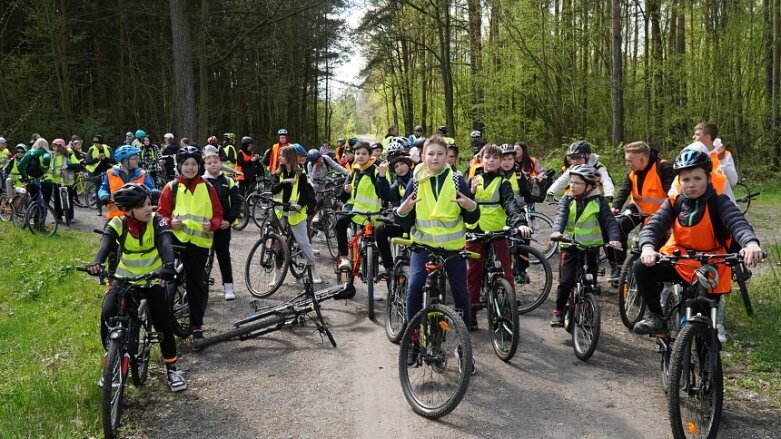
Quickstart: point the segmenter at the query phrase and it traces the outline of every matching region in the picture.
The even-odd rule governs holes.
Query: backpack
[[[549,169],[540,176],[536,178],[532,178],[528,179],[531,202],[541,202],[545,201],[548,189],[552,185],[555,172],[554,170]]]
[[[35,178],[41,178],[44,174],[44,172],[40,162],[40,157],[30,156],[27,162],[25,167],[25,171],[28,177]]]

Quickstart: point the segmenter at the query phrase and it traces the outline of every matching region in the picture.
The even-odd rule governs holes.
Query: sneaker
[[[726,330],[723,324],[716,324],[717,334],[718,332],[718,338],[721,344],[725,344],[727,341],[727,335]]]
[[[102,215],[103,217],[102,213],[103,212],[98,211],[97,216],[101,217]]]
[[[461,372],[462,368],[462,347],[458,345],[455,352],[455,356],[459,366],[459,372]],[[476,365],[474,357],[473,356],[471,366],[470,375],[475,375],[476,373]]]
[[[550,326],[553,327],[557,327],[559,328],[564,326],[564,315],[562,314],[555,314],[555,312],[550,322]]]
[[[377,278],[378,282],[381,281],[386,281],[390,279],[392,275],[392,269],[390,269],[386,268],[377,275]]]
[[[311,268],[312,280],[313,284],[322,284],[323,282],[322,278],[321,277],[314,266],[311,266]]]
[[[636,334],[643,335],[651,334],[662,333],[667,331],[667,326],[665,320],[662,316],[654,314],[650,314],[647,318],[637,323],[634,327],[634,331]]]
[[[227,283],[225,284],[224,285],[224,296],[225,300],[229,301],[235,299],[235,293],[234,288],[232,283]]]
[[[348,271],[348,273],[351,269],[351,264],[348,256],[340,256],[340,261],[338,267],[338,271]]]
[[[203,340],[204,338],[203,331],[200,329],[196,329],[192,331],[192,336],[193,340]]]
[[[383,293],[379,291],[374,291],[373,296],[374,301],[384,301],[385,299],[385,297]]]
[[[418,365],[419,346],[418,342],[414,341],[411,345],[408,351],[407,356],[407,367],[417,367]]]
[[[282,281],[282,270],[278,269],[274,269],[274,276],[272,280],[272,281],[267,285],[272,286],[276,285]]]
[[[188,387],[180,371],[174,370],[168,370],[167,377],[168,384],[171,391],[176,392],[184,390]]]

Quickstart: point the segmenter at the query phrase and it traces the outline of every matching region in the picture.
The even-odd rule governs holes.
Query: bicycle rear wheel
[[[95,183],[91,181],[86,183],[84,187],[84,191],[82,195],[83,203],[84,206],[90,208],[95,208],[97,205],[97,196]]]
[[[723,395],[723,379],[720,356],[717,351],[715,364],[711,364],[710,339],[712,332],[703,322],[688,322],[680,332],[673,347],[670,370],[670,391],[668,397],[668,412],[674,438],[690,437],[703,438],[716,438],[722,413]]]
[[[458,406],[467,390],[473,365],[471,343],[467,329],[460,315],[450,308],[441,304],[434,304],[423,309],[412,318],[401,340],[399,355],[399,373],[402,389],[406,399],[416,413],[427,418],[435,419],[446,415]]]
[[[385,310],[385,329],[388,339],[393,343],[399,343],[406,327],[406,308],[407,282],[409,278],[409,266],[401,263],[397,263],[394,268],[391,278],[391,282]]]
[[[374,305],[375,258],[374,249],[372,245],[367,245],[365,249],[366,254],[365,254],[362,262],[365,267],[365,280],[367,285],[368,307],[367,311],[369,320],[374,320],[375,316]]]
[[[502,277],[496,277],[487,294],[487,311],[488,327],[494,352],[503,361],[507,362],[515,355],[519,340],[519,315],[515,297],[508,281]]]
[[[186,338],[190,336],[192,332],[190,317],[190,311],[187,297],[186,282],[183,275],[179,274],[176,279],[166,286],[167,301],[172,330],[174,334],[181,338]]]
[[[276,292],[282,285],[290,263],[289,251],[282,237],[274,233],[268,233],[254,244],[249,253],[245,266],[245,283],[249,291],[253,296],[262,298],[270,296]],[[279,278],[275,273],[279,270]]]
[[[56,234],[58,227],[58,223],[56,215],[53,209],[47,204],[33,203],[27,210],[25,221],[31,233],[52,236]]]
[[[591,293],[585,293],[582,303],[576,303],[573,321],[572,338],[574,351],[578,359],[585,361],[589,359],[593,354],[597,346],[600,337],[601,323],[600,309],[596,297]]]
[[[646,305],[643,298],[639,292],[633,269],[635,262],[639,257],[639,254],[632,252],[627,257],[622,267],[619,281],[618,296],[618,306],[621,319],[623,323],[628,329],[633,330],[635,324],[641,320],[644,314]]]
[[[543,254],[538,249],[524,245],[517,245],[512,256],[513,264],[512,270],[514,277],[518,307],[518,313],[523,314],[533,311],[546,301],[549,295],[552,285],[552,270],[550,264]]]
[[[11,220],[14,225],[18,228],[22,229],[26,227],[26,216],[27,210],[24,196],[20,194],[17,194],[12,197],[10,202],[11,208]]]
[[[527,216],[528,226],[533,229],[535,241],[533,239],[531,246],[539,250],[544,255],[545,259],[549,259],[551,257],[557,252],[559,244],[557,241],[551,241],[550,236],[553,230],[553,220],[541,213],[537,212],[530,212]]]
[[[113,439],[118,437],[117,433],[121,423],[122,412],[124,408],[123,403],[124,391],[126,384],[127,370],[129,358],[123,355],[120,340],[109,339],[108,343],[108,347],[105,359],[103,374],[102,401],[102,421],[105,438]]]
[[[131,361],[130,363],[131,375],[134,386],[139,387],[144,384],[148,376],[148,367],[151,354],[151,340],[152,326],[148,314],[148,305],[145,305],[143,309],[139,311],[138,317],[138,321],[133,324],[132,328],[130,348]]]

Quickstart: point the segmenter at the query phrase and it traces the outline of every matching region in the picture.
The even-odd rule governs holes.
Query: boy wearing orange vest
[[[114,157],[118,164],[114,166],[106,172],[101,185],[98,191],[99,204],[107,206],[106,216],[108,221],[117,216],[123,216],[124,212],[117,207],[113,201],[113,194],[120,188],[127,183],[138,183],[148,187],[153,194],[153,200],[157,191],[153,181],[147,172],[139,167],[140,161],[140,149],[134,146],[128,145],[118,147],[114,154]]]

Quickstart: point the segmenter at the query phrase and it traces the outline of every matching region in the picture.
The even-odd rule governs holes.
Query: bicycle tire
[[[143,309],[139,311],[137,321],[131,325],[132,331],[131,330],[130,352],[131,360],[130,362],[131,376],[134,386],[141,387],[145,382],[148,376],[149,364],[151,353],[151,342],[150,335],[152,332],[152,326],[149,317],[149,309],[147,303]]]
[[[82,179],[82,177],[78,177],[78,179],[74,186],[75,191],[75,195],[73,199],[73,202],[76,206],[85,208],[90,207],[84,203],[83,196],[86,184]]]
[[[430,419],[436,419],[446,415],[456,408],[463,398],[469,385],[472,362],[472,349],[468,331],[461,317],[453,308],[440,304],[433,304],[416,313],[410,321],[401,340],[399,352],[399,374],[403,393],[408,402],[417,414]],[[435,402],[423,396],[422,392],[433,387],[446,390],[440,402]],[[445,385],[439,386],[431,385],[427,382],[418,383],[423,379],[447,378],[448,374],[456,379],[445,389]],[[425,353],[418,351],[418,361],[412,366],[407,365],[408,351],[426,343]],[[455,352],[460,342],[461,350],[461,361],[448,362],[451,356],[455,357]],[[437,372],[423,370],[419,375],[420,369],[430,369],[437,368]],[[440,336],[452,331],[454,336],[448,337]],[[449,343],[448,347],[442,349],[442,344]],[[457,346],[451,352],[450,346]],[[442,342],[438,342],[435,338],[440,338]],[[415,374],[411,378],[410,373]],[[421,337],[424,341],[420,342]]]
[[[41,204],[36,202],[30,205],[27,210],[25,221],[28,229],[34,234],[39,234],[51,237],[56,234],[58,227],[58,223],[56,215],[53,209],[47,204]],[[43,216],[43,220],[39,219]]]
[[[0,221],[6,222],[11,220],[13,213],[13,209],[10,203],[8,196],[4,193],[0,195]]]
[[[27,210],[25,204],[26,204],[24,195],[17,194],[12,197],[10,202],[12,211],[11,216],[11,220],[14,225],[15,226],[20,229],[24,229],[26,226],[26,212]]]
[[[534,236],[540,239],[533,241],[533,247],[539,250],[545,257],[545,259],[549,259],[559,250],[559,243],[556,241],[551,241],[550,236],[553,230],[553,220],[544,214],[535,211],[528,214],[527,219],[529,226],[534,232]]]
[[[250,212],[250,216],[258,229],[263,231],[263,224],[269,214],[274,214],[271,210],[270,206],[264,205],[261,201],[260,195],[256,192],[251,193],[246,200],[246,205]]]
[[[716,438],[722,414],[723,394],[723,379],[720,355],[717,353],[715,369],[708,360],[710,353],[708,348],[711,331],[703,322],[688,322],[680,332],[673,349],[671,360],[671,370],[670,389],[668,397],[668,413],[674,439],[692,436],[706,438]],[[697,390],[697,385],[702,386],[707,372],[713,373],[713,382],[710,388]],[[696,408],[704,408],[706,395],[712,398],[708,404],[708,413],[698,417],[694,412]],[[707,421],[700,425],[697,421],[706,417]],[[687,410],[682,406],[690,406],[691,410]],[[690,399],[693,404],[686,404]]]
[[[732,186],[734,198],[738,207],[744,215],[748,212],[751,203],[751,199],[749,196],[751,192],[747,185],[741,182],[739,182]]]
[[[123,407],[124,390],[126,385],[127,367],[124,363],[128,361],[122,352],[121,341],[119,340],[110,339],[108,342],[103,374],[103,385],[101,393],[102,397],[102,423],[105,438],[114,439],[118,437],[118,432],[121,422]],[[113,385],[116,380],[117,384]]]
[[[588,360],[596,350],[600,336],[601,328],[601,315],[599,305],[597,301],[596,296],[591,293],[585,293],[583,302],[576,304],[575,310],[574,323],[572,330],[572,336],[573,348],[577,358],[583,361]]]
[[[665,303],[664,310],[667,317],[667,321],[669,336],[669,341],[667,344],[667,349],[661,353],[660,368],[660,377],[663,391],[669,394],[670,382],[670,371],[671,349],[679,328],[679,323],[680,309],[677,305],[677,300],[674,294],[670,293],[667,297]]]
[[[552,269],[549,262],[545,257],[542,252],[535,248],[525,245],[518,245],[513,256],[513,273],[515,278],[516,296],[518,303],[518,312],[523,315],[536,309],[546,301],[551,291],[553,279]],[[528,255],[529,261],[525,277],[518,273],[518,261],[521,256],[518,251],[524,252]],[[536,260],[538,263],[532,263]]]
[[[397,263],[394,267],[392,275],[390,280],[391,284],[389,291],[385,309],[385,329],[388,339],[393,343],[398,344],[402,337],[406,327],[406,304],[407,282],[409,278],[409,266],[404,263]]]
[[[187,338],[192,334],[192,330],[190,320],[190,312],[186,288],[186,282],[183,276],[171,282],[166,288],[168,298],[168,309],[172,330],[174,334],[181,338]]]
[[[233,339],[238,339],[253,332],[273,326],[285,323],[286,318],[283,314],[274,315],[248,323],[248,324],[236,327],[228,331],[208,337],[202,339],[194,340],[193,345],[195,349],[200,350],[218,343],[229,341]]]
[[[215,256],[215,248],[211,247],[204,270],[204,274],[206,285],[210,286],[214,285],[215,280],[211,277],[211,273],[213,268]]]
[[[639,254],[635,252],[631,252],[627,257],[622,267],[619,279],[618,298],[618,306],[619,312],[622,322],[628,329],[633,330],[635,325],[643,318],[645,312],[646,304],[643,298],[639,293],[633,270],[635,261],[639,259]]]
[[[239,210],[239,214],[236,222],[230,226],[233,228],[233,229],[239,231],[244,229],[247,225],[249,221],[249,214],[247,205],[243,196],[242,195],[238,195],[241,201],[241,207]]]
[[[289,272],[297,279],[303,278],[306,273],[306,269],[308,262],[305,257],[303,251],[294,236],[291,235],[288,240],[289,257],[290,261],[289,268]]]
[[[83,195],[85,207],[92,208],[97,206],[97,196],[95,183],[90,181],[91,182],[86,183],[84,187],[84,191]]]
[[[733,266],[733,276],[739,287],[743,304],[745,309],[748,316],[752,316],[754,314],[753,307],[747,286],[746,282],[745,269],[742,262]]]
[[[245,284],[250,292],[254,297],[263,298],[268,297],[275,293],[283,283],[290,263],[289,250],[281,236],[275,233],[267,233],[254,244],[248,255],[245,267]],[[273,283],[274,267],[281,270],[280,281],[270,285],[269,278],[264,276],[271,275]],[[283,261],[277,261],[281,257]]]
[[[491,343],[495,353],[500,360],[506,362],[513,358],[516,352],[519,340],[519,314],[513,289],[505,278],[496,276],[490,290],[486,293],[488,329],[490,333]]]
[[[363,262],[365,269],[365,281],[367,285],[367,297],[368,295],[367,308],[368,317],[371,321],[375,319],[374,300],[375,263],[376,256],[374,253],[374,247],[371,245],[367,245],[365,249],[366,254],[364,255]]]

